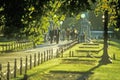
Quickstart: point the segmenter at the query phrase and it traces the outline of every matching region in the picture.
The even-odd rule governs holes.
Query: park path
[[[17,59],[18,60],[17,64],[18,63],[17,65],[19,66],[20,65],[19,60],[20,62],[20,58],[24,58],[23,59],[24,62],[27,55],[29,58],[30,55],[35,56],[33,55],[39,52],[42,53],[47,50],[52,49],[53,49],[53,53],[56,53],[57,49],[62,45],[72,42],[72,40],[68,41],[67,40],[63,41],[60,41],[59,44],[53,43],[51,44],[48,42],[45,43],[37,46],[36,48],[32,48],[27,50],[17,52],[5,53],[1,54],[0,57],[0,64],[2,64],[2,66],[3,70],[2,68],[3,72],[4,72],[4,68],[6,72],[7,64],[9,61],[12,67],[13,66],[14,68],[14,60]]]

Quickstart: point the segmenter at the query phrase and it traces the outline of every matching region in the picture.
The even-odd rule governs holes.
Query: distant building
[[[94,39],[103,39],[104,37],[104,31],[91,31],[91,38]],[[108,31],[108,36],[109,38],[113,37],[113,33],[115,32],[112,31]]]

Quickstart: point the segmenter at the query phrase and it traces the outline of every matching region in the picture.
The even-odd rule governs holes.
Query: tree
[[[49,24],[48,19],[49,21],[52,17],[53,22],[54,20],[54,25],[60,25],[60,21],[65,19],[65,17],[69,15],[70,16],[74,16],[78,14],[79,14],[80,11],[83,11],[87,9],[90,9],[90,5],[93,4],[91,3],[96,1],[94,0],[18,0],[3,0],[0,4],[0,8],[2,5],[3,10],[2,10],[5,22],[4,33],[4,35],[7,37],[20,37],[24,36],[33,39],[35,39],[37,42],[39,38],[43,36],[40,35],[43,35],[45,29],[46,32]],[[53,16],[57,15],[56,16],[56,17]],[[43,21],[44,20],[46,21]]]
[[[115,8],[116,15],[114,16],[116,16],[114,20],[116,20],[115,28],[116,26],[116,28],[120,28],[120,1],[118,0],[118,2],[117,3],[113,2],[112,1],[111,5],[117,5],[113,8]]]
[[[32,35],[34,36],[35,35],[39,33],[41,33],[33,29],[39,26],[38,24],[40,23],[40,20],[44,10],[44,5],[50,0],[18,0],[20,1],[16,0],[3,0],[0,4],[0,9],[1,7],[3,8],[2,12],[5,19],[4,23],[5,21],[4,33],[3,33],[5,37],[11,37],[9,38],[16,37],[23,37],[21,36],[26,35],[26,37],[28,37]],[[25,29],[28,28],[28,30]],[[30,33],[35,33],[33,34]],[[30,26],[31,25],[33,26]]]
[[[4,11],[3,5],[4,5],[3,1],[5,0],[1,0],[0,5],[0,36],[3,32],[3,30],[5,23],[4,25],[5,22],[5,18],[3,10]]]
[[[4,2],[5,6],[3,6],[4,8],[5,22],[4,35],[8,37],[12,37],[15,35],[13,34],[19,33],[19,29],[21,29],[24,25],[22,23],[21,19],[24,14],[24,8],[23,3],[24,5],[24,0],[18,0],[20,1],[16,0],[12,0],[8,1],[9,0],[4,0]]]
[[[108,47],[108,42],[107,44],[108,38],[108,32],[107,34],[108,30],[108,26],[116,24],[116,19],[115,21],[116,15],[116,5],[117,7],[116,3],[117,5],[117,0],[98,0],[98,2],[97,7],[95,11],[97,12],[95,13],[102,13],[104,16],[104,42],[103,53],[102,57],[100,61],[100,63],[105,64],[111,63],[111,62],[110,58],[108,54],[108,49],[107,51]],[[108,20],[108,16],[110,13],[110,20]]]
[[[61,12],[62,10],[63,14],[66,14],[70,16],[76,15],[75,16],[79,14],[80,12],[90,10],[92,9],[93,2],[94,3],[97,1],[95,0],[64,0],[64,1],[61,6],[60,9]]]

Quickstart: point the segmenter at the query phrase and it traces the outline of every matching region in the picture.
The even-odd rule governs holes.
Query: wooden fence
[[[54,49],[49,49],[42,52],[38,52],[32,55],[27,56],[24,58],[21,57],[19,60],[15,59],[14,61],[14,65],[10,65],[12,64],[9,62],[7,64],[6,70],[3,71],[2,66],[2,64],[0,64],[0,80],[10,80],[11,78],[15,78],[19,75],[23,75],[27,73],[27,70],[33,69],[32,68],[37,66],[49,60],[54,58],[63,57],[63,52],[69,48],[75,45],[76,43],[76,41],[73,41],[73,42],[60,46],[59,45],[59,49],[58,47],[54,52]]]
[[[2,53],[6,52],[17,51],[25,49],[32,48],[34,47],[34,43],[29,41],[18,41],[9,43],[0,44],[0,52]]]

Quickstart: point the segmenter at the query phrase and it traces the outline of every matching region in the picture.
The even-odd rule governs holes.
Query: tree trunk
[[[108,42],[107,44],[108,38],[108,11],[105,11],[104,14],[105,17],[104,22],[104,42],[103,53],[102,57],[100,61],[100,63],[105,64],[111,63],[111,62],[110,58],[108,54],[108,49],[107,51],[108,47]]]

